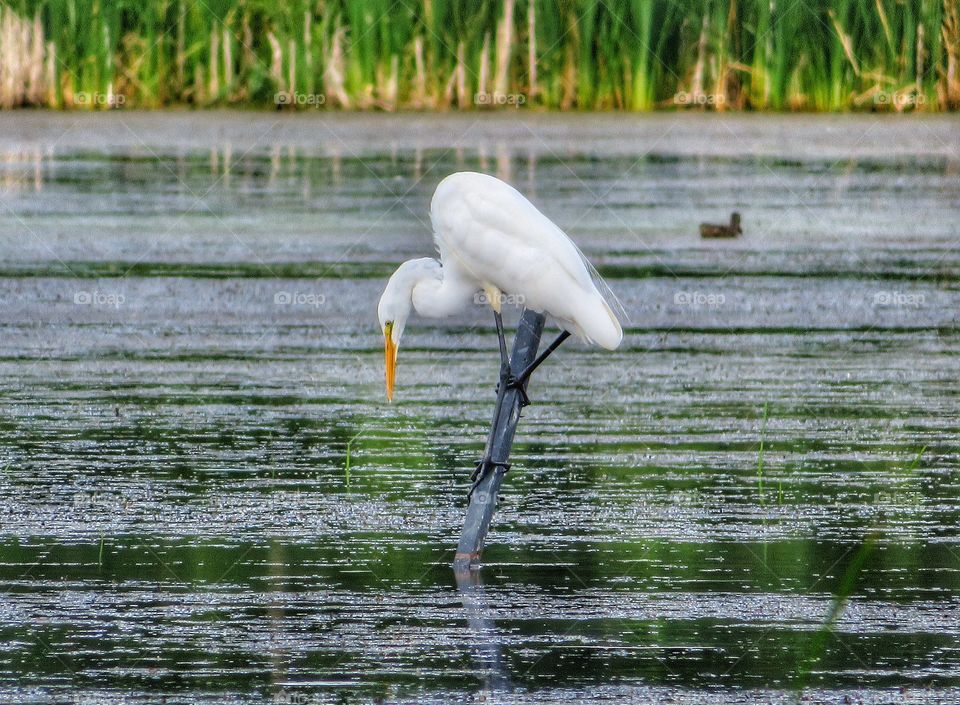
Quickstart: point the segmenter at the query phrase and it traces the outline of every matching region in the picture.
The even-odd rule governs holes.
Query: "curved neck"
[[[441,278],[429,277],[422,279],[412,288],[412,302],[414,307],[421,316],[436,318],[446,317],[465,310],[474,300],[474,296],[479,288],[476,283],[464,280],[456,276],[449,270],[441,269]]]

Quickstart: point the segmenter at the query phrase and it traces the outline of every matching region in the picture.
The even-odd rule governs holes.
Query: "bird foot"
[[[520,398],[521,408],[528,406],[532,403],[531,402],[525,388],[526,379],[522,380],[511,375],[507,380],[507,389],[516,389]]]
[[[476,467],[470,477],[472,484],[468,492],[467,499],[469,506],[474,492],[487,476],[492,469],[501,468],[505,474],[511,467],[509,463],[503,462],[495,462],[488,458],[484,458],[476,463]]]
[[[525,380],[522,381],[511,374],[505,375],[505,389],[516,389],[520,397],[521,404],[521,408],[531,405],[531,401],[526,391],[524,384]],[[503,382],[502,381],[497,384],[496,392],[499,394],[500,386]]]

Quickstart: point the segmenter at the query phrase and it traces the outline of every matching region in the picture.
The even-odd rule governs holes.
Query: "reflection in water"
[[[27,190],[40,193],[44,184],[44,168],[53,160],[53,149],[29,148],[15,151],[7,151],[0,154],[0,183],[2,187],[0,191],[0,197],[9,194]]]
[[[454,570],[458,591],[461,597],[473,646],[472,651],[485,688],[486,693],[505,691],[511,689],[511,680],[503,654],[503,644],[493,618],[493,612],[488,601],[480,570]]]
[[[426,255],[431,248],[427,207],[435,184],[448,172],[470,169],[492,172],[512,182],[576,237],[607,278],[697,275],[700,293],[714,294],[737,273],[831,274],[835,278],[874,274],[880,292],[887,277],[901,282],[915,265],[940,280],[957,274],[956,257],[949,250],[957,235],[954,215],[958,202],[954,160],[932,159],[904,164],[857,158],[825,162],[779,162],[768,157],[681,158],[658,152],[599,160],[579,145],[529,147],[497,141],[475,150],[413,147],[358,159],[335,141],[318,150],[274,143],[241,150],[230,141],[221,141],[204,151],[157,152],[144,149],[109,158],[55,147],[6,152],[0,165],[3,203],[18,216],[0,222],[0,243],[18,246],[5,248],[6,262],[28,267],[37,274],[66,267],[77,276],[94,275],[107,264],[115,268],[114,276],[152,264],[188,263],[203,267],[325,263],[334,269],[282,270],[287,275],[317,276],[368,263],[383,267],[405,257]],[[696,232],[698,223],[724,217],[737,208],[743,214],[749,235],[731,244],[703,243]],[[673,287],[670,298],[690,292]],[[690,308],[691,315],[715,312]],[[707,275],[727,282],[701,281]],[[883,190],[892,179],[898,187]]]

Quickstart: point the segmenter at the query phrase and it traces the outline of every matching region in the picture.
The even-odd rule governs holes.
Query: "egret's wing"
[[[594,284],[604,298],[611,306],[619,318],[629,322],[629,317],[622,303],[595,267],[579,248],[571,239],[571,242],[576,249],[589,273]]]
[[[460,173],[455,180],[449,178],[438,187],[432,210],[436,245],[445,263],[451,259],[481,280],[492,279],[503,291],[511,292],[510,281],[524,281],[536,270],[541,271],[550,264],[560,268],[572,281],[587,290],[597,289],[605,299],[612,302],[620,315],[626,317],[623,306],[597,271],[572,240],[554,223],[537,209],[520,193],[504,182],[484,174]]]

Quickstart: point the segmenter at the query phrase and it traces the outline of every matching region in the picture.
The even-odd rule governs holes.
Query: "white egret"
[[[398,346],[412,308],[424,317],[446,317],[462,311],[476,302],[481,291],[494,311],[500,342],[502,376],[509,373],[500,310],[504,299],[553,317],[565,332],[518,378],[506,380],[509,386],[517,386],[527,402],[523,386],[530,373],[570,334],[611,350],[618,347],[622,339],[621,323],[597,287],[606,285],[570,238],[512,186],[490,175],[472,172],[457,172],[440,181],[431,202],[431,220],[440,261],[430,258],[413,259],[402,263],[389,280],[379,302],[378,315],[385,342],[386,390],[388,401],[393,397]]]

